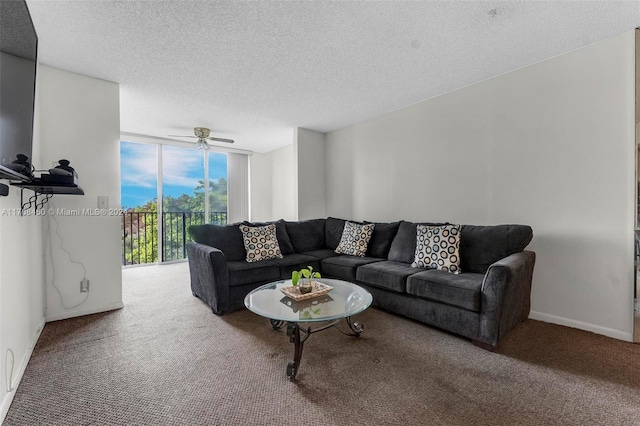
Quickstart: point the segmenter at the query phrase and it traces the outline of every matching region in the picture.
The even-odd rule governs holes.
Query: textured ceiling
[[[525,1],[482,2],[398,1],[369,2],[287,1],[85,1],[27,0],[39,38],[39,60],[43,64],[119,83],[121,90],[121,131],[164,137],[169,134],[191,134],[194,126],[211,127],[213,136],[236,139],[235,148],[264,152],[290,144],[293,128],[300,127],[327,132],[400,108],[630,30],[640,25],[640,1],[551,2]]]

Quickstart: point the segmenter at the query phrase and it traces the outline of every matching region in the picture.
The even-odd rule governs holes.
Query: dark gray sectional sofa
[[[291,272],[309,265],[321,272],[323,277],[343,279],[361,285],[372,293],[375,306],[469,338],[476,344],[487,349],[495,349],[504,337],[519,323],[528,317],[530,309],[530,295],[535,253],[524,250],[533,237],[532,228],[522,225],[462,226],[460,241],[460,274],[410,267],[415,255],[417,223],[402,221],[390,223],[376,223],[365,257],[338,254],[334,251],[340,241],[346,220],[330,218],[294,222],[276,221],[276,236],[284,258],[247,263],[242,234],[238,224],[225,226],[207,225],[192,226],[189,230],[194,242],[187,244],[192,293],[210,306],[213,312],[220,315],[243,307],[243,299],[252,289],[272,281],[291,278]]]

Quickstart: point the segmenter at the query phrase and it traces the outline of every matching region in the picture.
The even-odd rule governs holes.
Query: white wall
[[[11,187],[9,197],[0,198],[0,365],[2,369],[0,375],[0,396],[2,403],[0,414],[0,421],[4,418],[15,392],[7,392],[9,383],[15,389],[29,360],[32,350],[44,324],[44,301],[41,221],[39,217],[20,217],[18,212],[20,208],[19,190]]]
[[[302,220],[326,217],[325,198],[325,134],[318,132],[302,128],[297,128],[294,133],[294,150],[297,161],[297,200],[298,220]]]
[[[447,221],[474,224],[522,223],[533,226],[534,238],[530,248],[538,253],[532,292],[532,318],[572,326],[626,340],[632,340],[632,307],[634,195],[634,35],[633,31],[483,82],[328,134],[326,153],[326,215],[355,219]]]
[[[0,423],[4,419],[37,340],[44,325],[44,300],[45,296],[43,263],[42,224],[40,217],[32,216],[20,216],[20,189],[11,186],[9,196],[0,198],[0,403]],[[34,122],[34,137],[32,159],[34,165],[40,165],[40,129],[39,122],[41,115],[37,91]],[[32,195],[25,190],[25,197]],[[5,185],[10,182],[2,181]]]
[[[327,214],[348,219],[389,221],[401,219],[410,220],[457,221],[463,223],[486,223],[489,219],[489,207],[486,201],[490,194],[489,153],[483,141],[490,138],[487,112],[483,112],[486,93],[473,86],[411,107],[328,134],[327,139],[326,178]]]
[[[297,165],[294,159],[294,145],[290,145],[264,154],[253,153],[250,160],[250,196],[251,212],[250,216],[252,221],[265,221],[281,219],[290,220],[297,220],[298,216],[297,207]]]
[[[250,221],[267,221],[272,220],[272,192],[271,175],[272,165],[270,153],[254,153],[249,157],[250,181]]]
[[[267,221],[280,219],[291,220],[304,220],[308,219],[326,217],[325,198],[325,134],[302,128],[296,128],[293,132],[291,145],[264,154],[254,153],[250,160],[250,177],[251,221]]]
[[[289,146],[273,151],[269,154],[271,158],[272,194],[272,215],[273,219],[297,220],[296,196],[297,194],[297,166],[294,157],[294,153],[293,146]]]
[[[80,186],[84,189],[85,196],[55,195],[45,207],[80,212],[84,209],[97,209],[97,196],[109,196],[109,208],[120,208],[119,121],[119,84],[109,82],[41,65],[39,69],[39,106],[42,113],[40,119],[42,168],[50,168],[54,162],[62,158],[68,159],[78,173]],[[78,216],[48,215],[44,220],[45,233],[51,238],[52,253],[46,255],[46,319],[50,321],[114,309],[122,307],[120,220],[119,215],[91,216],[82,213]],[[90,293],[80,293],[80,282],[84,275],[82,266],[74,262],[81,262],[86,270],[86,276],[90,281]],[[70,256],[61,249],[60,245],[72,255]],[[53,286],[53,281],[61,294]]]

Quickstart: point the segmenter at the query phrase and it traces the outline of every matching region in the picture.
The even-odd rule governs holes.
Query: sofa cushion
[[[321,263],[321,269],[323,276],[336,278],[354,282],[356,281],[356,271],[358,267],[367,264],[384,260],[379,258],[363,257],[344,255],[338,255],[340,256],[331,257],[323,259]]]
[[[324,259],[329,257],[333,257],[340,256],[332,249],[327,249],[329,248],[325,249],[315,250],[312,251],[301,253],[302,254],[314,257],[320,259]]]
[[[414,262],[410,265],[413,267],[427,268],[441,270],[456,274],[460,273],[460,257],[459,253],[460,239],[460,225],[451,225],[435,226],[417,225],[417,238],[415,256]]]
[[[285,221],[281,219],[280,220],[268,222],[250,222],[246,221],[242,222],[243,225],[252,226],[265,226],[271,224],[276,224],[276,234],[281,253],[284,255],[291,254],[295,252],[286,229]]]
[[[463,225],[461,231],[460,254],[462,271],[467,272],[485,273],[491,264],[512,254],[523,251],[533,238],[532,228],[525,225],[505,225],[485,226]]]
[[[320,270],[320,260],[319,258],[307,255],[294,253],[286,256],[281,259],[274,259],[269,261],[279,266],[280,270],[280,279],[291,279],[292,271],[301,269],[310,266],[314,268],[314,270]]]
[[[205,224],[201,225],[192,225],[188,227],[188,233],[195,242],[208,245],[216,248],[223,252],[227,261],[237,261],[246,259],[246,252],[244,246],[243,237],[238,224],[235,224],[223,226],[210,224]]]
[[[405,263],[392,261],[381,261],[363,265],[357,268],[356,277],[357,281],[374,286],[400,293],[405,293],[407,277],[422,270],[414,268]]]
[[[252,227],[245,225],[240,225],[240,229],[243,235],[243,239],[246,252],[246,262],[255,262],[272,259],[279,259],[283,258],[278,243],[276,236],[276,228],[274,224],[264,226]]]
[[[379,258],[387,258],[392,243],[398,231],[401,222],[384,223],[378,222],[373,222],[375,225],[371,239],[368,246],[367,256]]]
[[[296,253],[301,253],[325,248],[325,219],[314,219],[310,220],[293,222],[285,222],[287,232]]]
[[[366,256],[381,258],[386,258],[394,238],[397,234],[400,222],[385,223],[383,222],[372,222],[364,221],[363,224],[369,224],[371,223],[375,225],[367,250]],[[325,230],[325,244],[327,248],[336,249],[341,239],[346,220],[329,217],[326,219]]]
[[[325,223],[325,246],[330,249],[335,250],[339,244],[342,236],[346,220],[328,217]]]
[[[269,260],[258,262],[254,262],[250,263],[244,260],[240,261],[228,261],[227,265],[229,277],[229,287],[239,286],[247,284],[272,280],[276,280],[280,279],[280,267],[276,264]]]
[[[453,274],[445,271],[435,270],[427,270],[412,275],[407,278],[407,284],[406,289],[407,293],[418,297],[435,301],[476,312],[480,312],[481,298],[481,291],[484,274],[471,273]]]
[[[373,224],[359,224],[348,221],[345,224],[342,236],[339,244],[335,251],[338,253],[362,257],[366,255],[367,250],[375,225]]]
[[[415,258],[417,224],[434,226],[441,225],[446,225],[446,223],[416,223],[401,221],[397,232],[390,247],[388,255],[388,260],[396,261],[411,264]]]

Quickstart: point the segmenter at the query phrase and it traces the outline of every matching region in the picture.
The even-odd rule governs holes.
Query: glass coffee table
[[[296,301],[285,295],[280,289],[291,286],[291,280],[284,280],[264,285],[253,290],[244,299],[245,306],[251,311],[270,320],[273,329],[279,329],[286,325],[288,338],[295,345],[293,361],[289,361],[286,370],[286,374],[291,381],[295,381],[300,363],[304,343],[311,334],[336,326],[343,321],[347,327],[348,331],[343,330],[339,327],[335,328],[349,336],[358,337],[364,330],[363,323],[351,321],[352,317],[368,308],[372,302],[372,296],[367,290],[354,284],[341,280],[321,278],[319,281],[334,287],[329,293],[305,300]],[[311,323],[324,323],[315,328],[311,328]]]

